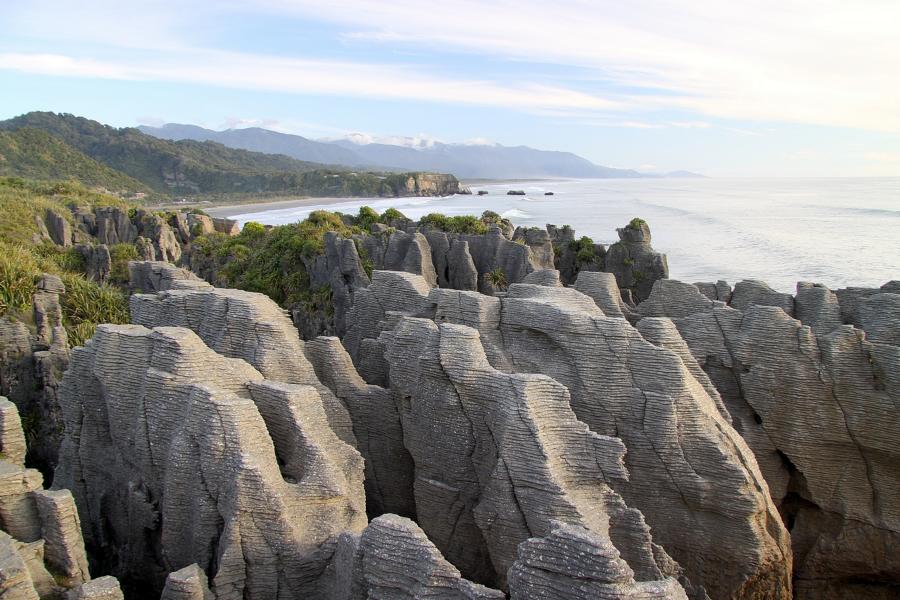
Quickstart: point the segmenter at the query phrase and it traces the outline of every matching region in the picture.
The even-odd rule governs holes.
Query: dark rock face
[[[620,241],[607,248],[604,271],[614,274],[621,289],[630,291],[635,302],[640,302],[648,297],[656,280],[668,278],[668,266],[666,256],[653,250],[651,246],[651,236],[649,228],[644,221],[634,221],[625,227],[617,229]]]
[[[58,276],[44,274],[38,282],[38,289],[32,298],[35,335],[31,334],[23,322],[0,318],[0,394],[9,398],[16,406],[28,425],[28,433],[33,440],[29,447],[28,463],[43,471],[49,479],[57,462],[57,453],[62,434],[62,419],[57,392],[63,373],[68,366],[69,355],[67,334],[62,324],[62,312],[59,295],[66,290]]]

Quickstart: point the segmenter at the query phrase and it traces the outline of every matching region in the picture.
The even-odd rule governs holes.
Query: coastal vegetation
[[[32,298],[42,273],[59,275],[68,290],[61,297],[64,324],[71,346],[80,345],[92,336],[98,323],[127,323],[129,318],[127,294],[120,285],[95,283],[86,277],[84,257],[74,248],[62,248],[49,241],[39,241],[39,223],[49,209],[67,219],[72,220],[72,213],[65,208],[70,205],[90,207],[103,206],[128,206],[120,198],[98,193],[76,183],[41,183],[18,178],[0,177],[0,212],[4,217],[0,222],[0,318],[9,316],[31,324]],[[138,255],[132,244],[123,244],[114,251],[113,267],[117,275],[114,283],[127,283],[127,260]]]

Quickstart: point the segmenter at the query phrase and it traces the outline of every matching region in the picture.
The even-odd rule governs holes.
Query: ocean
[[[477,214],[490,209],[520,225],[542,227],[548,223],[573,226],[578,236],[586,235],[606,245],[618,240],[615,229],[637,216],[650,224],[653,248],[667,254],[671,278],[689,282],[725,280],[732,284],[743,279],[760,279],[781,291],[793,292],[798,281],[820,282],[833,289],[849,286],[878,286],[891,279],[900,278],[900,178],[712,179],[665,178],[661,179],[555,180],[470,186],[473,192],[486,189],[488,196],[466,195],[439,198],[355,199],[351,201],[239,214],[232,218],[266,224],[285,224],[305,218],[312,210],[323,209],[354,213],[365,204],[380,211],[393,206],[412,219],[434,211],[449,215]],[[526,196],[507,196],[509,189],[525,190]]]

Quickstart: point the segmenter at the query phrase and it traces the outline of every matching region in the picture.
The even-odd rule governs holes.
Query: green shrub
[[[380,216],[375,210],[368,206],[361,206],[355,220],[355,224],[362,229],[367,230],[374,224],[379,222]]]
[[[576,263],[579,267],[594,263],[599,263],[601,257],[598,254],[593,241],[589,236],[582,236],[580,239],[570,242],[569,246],[576,254]]]
[[[628,224],[628,228],[635,230],[641,230],[642,226],[646,225],[646,221],[640,218],[634,217]]]
[[[497,213],[493,211],[487,210],[482,213],[481,217],[481,221],[487,224],[500,224],[503,220],[501,216]]]
[[[408,220],[406,216],[401,212],[394,208],[389,208],[383,212],[380,218],[381,223],[387,224],[395,220]]]
[[[440,213],[430,213],[421,218],[419,222],[420,226],[426,226],[436,230],[447,231],[447,222],[448,218],[444,215]]]
[[[505,273],[502,268],[498,267],[493,270],[485,274],[487,281],[495,288],[501,290],[506,290],[508,286],[508,281]]]
[[[111,260],[111,265],[110,280],[112,283],[125,284],[129,283],[130,276],[128,268],[128,262],[134,260],[138,260],[139,256],[137,249],[133,244],[123,243],[110,245],[109,249]]]
[[[33,254],[24,246],[0,243],[0,315],[29,313],[33,295],[36,289],[36,277],[40,274],[41,270]]]
[[[129,322],[130,318],[127,295],[120,289],[106,284],[100,285],[86,279],[81,275],[70,273],[62,273],[61,277],[66,288],[66,293],[60,296],[63,312],[63,321],[69,336],[69,342],[72,346],[83,345],[86,340],[92,337],[97,324],[106,323],[124,324]]]

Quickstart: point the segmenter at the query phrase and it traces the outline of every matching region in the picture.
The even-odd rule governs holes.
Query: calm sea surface
[[[234,217],[242,222],[257,221],[266,224],[293,223],[319,208],[353,213],[366,204],[380,211],[392,206],[414,219],[433,211],[449,215],[478,214],[489,209],[511,219],[517,225],[542,227],[548,223],[573,225],[577,233],[608,245],[618,239],[615,230],[636,216],[645,219],[651,227],[654,248],[667,254],[672,278],[690,282],[724,279],[733,284],[742,279],[762,279],[781,291],[794,291],[796,281],[822,282],[833,289],[850,285],[877,286],[888,280],[900,278],[900,178],[816,179],[711,179],[561,180],[475,186],[471,190],[487,190],[490,194],[439,198],[361,199],[334,204],[243,213]],[[525,190],[527,196],[506,196],[509,189]]]

